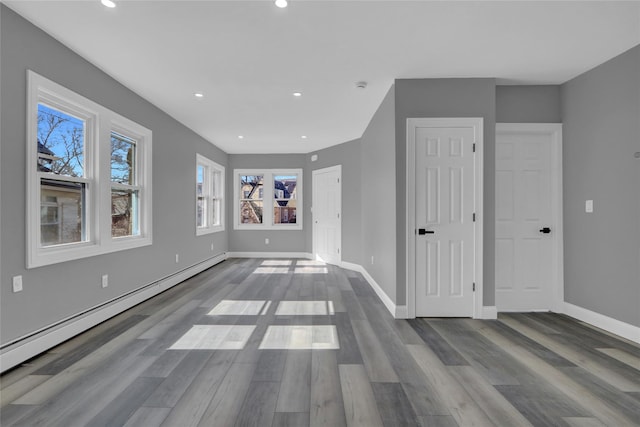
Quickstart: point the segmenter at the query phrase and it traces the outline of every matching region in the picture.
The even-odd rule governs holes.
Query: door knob
[[[551,230],[549,227],[545,227],[539,230],[541,233],[548,234],[552,231]]]

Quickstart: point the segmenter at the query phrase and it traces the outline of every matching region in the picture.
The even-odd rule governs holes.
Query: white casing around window
[[[196,235],[198,236],[223,231],[225,230],[225,216],[226,206],[225,199],[225,167],[199,154],[196,154],[196,174],[198,166],[203,166],[205,170],[204,182],[206,191],[202,190],[206,197],[211,202],[215,196],[220,201],[219,224],[212,224],[212,206],[208,204],[208,208],[206,213],[207,217],[204,226],[198,227],[196,219]],[[212,176],[219,175],[218,180],[214,180]],[[196,216],[197,214],[197,193],[196,195]]]
[[[233,198],[234,208],[234,229],[241,230],[303,230],[303,169],[234,169],[233,177],[234,181],[234,194]],[[239,221],[240,192],[240,183],[239,177],[243,175],[263,175],[263,197],[264,203],[262,224],[244,224]],[[274,176],[296,176],[296,224],[273,224],[273,217],[274,185]]]
[[[26,268],[33,268],[152,244],[152,163],[152,131],[32,71],[27,69],[28,90],[27,99],[27,141],[26,177],[27,187]],[[43,103],[85,120],[85,176],[81,178],[71,178],[38,171],[37,165],[38,157],[37,139],[38,115],[38,103]],[[54,180],[80,182],[87,184],[87,196],[85,200],[85,241],[41,247],[40,230],[40,180],[44,177],[50,177]],[[136,188],[139,192],[140,211],[140,235],[111,238],[111,216],[110,137],[112,130],[136,139],[138,148]]]

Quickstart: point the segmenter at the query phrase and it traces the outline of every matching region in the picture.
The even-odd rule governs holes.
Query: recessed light
[[[116,4],[111,0],[101,0],[101,3],[106,7],[111,8],[115,8],[116,6]]]
[[[276,6],[280,8],[284,8],[287,7],[288,3],[287,0],[276,0],[275,3]]]
[[[239,139],[244,139],[244,136],[243,135],[239,135],[238,138]]]
[[[307,136],[306,135],[302,135],[301,138],[303,139],[307,139]]]
[[[300,92],[293,92],[293,96],[296,97],[301,97],[302,95],[302,93]]]
[[[194,93],[194,96],[197,98],[203,98],[204,96],[204,94],[202,93],[197,92],[199,93]]]

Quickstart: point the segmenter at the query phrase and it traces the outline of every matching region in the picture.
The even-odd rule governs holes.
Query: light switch
[[[585,203],[585,212],[588,213],[593,213],[593,200],[586,200]]]

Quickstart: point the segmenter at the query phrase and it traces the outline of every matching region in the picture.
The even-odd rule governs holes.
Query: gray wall
[[[396,208],[395,201],[396,188],[395,155],[395,86],[392,86],[385,97],[362,136],[361,145],[362,172],[361,177],[361,199],[362,265],[392,300],[398,304],[396,280],[397,268],[404,268],[404,264],[396,264]],[[372,255],[375,263],[370,264]]]
[[[564,162],[563,180],[564,188],[564,221],[565,301],[640,327],[640,159],[634,158],[634,152],[640,152],[640,45],[562,85],[562,102]],[[583,212],[586,199],[594,199],[594,212],[590,214]]]
[[[338,165],[342,166],[342,260],[350,263],[361,264],[361,161],[360,157],[361,145],[360,140],[354,140],[312,153],[306,156],[309,173],[309,190],[305,195],[309,200],[308,209],[304,211],[311,222],[312,218],[311,209],[312,199],[312,171]],[[305,227],[306,243],[306,252],[311,253],[313,249],[313,243],[312,234],[313,230],[312,223],[308,222],[309,226]],[[318,156],[317,161],[312,162],[310,157],[314,154]]]
[[[306,154],[230,154],[227,172],[227,226],[229,237],[229,251],[236,252],[306,252],[306,229],[310,227],[309,207],[311,202],[311,177],[306,165]],[[303,230],[234,230],[234,179],[233,169],[262,169],[303,169],[303,190],[302,194],[303,202]],[[269,245],[265,244],[265,238],[269,238]]]
[[[227,165],[227,155],[146,101],[1,4],[0,82],[2,95],[1,114],[1,188],[2,200],[1,225],[2,245],[0,298],[1,302],[0,335],[5,343],[146,284],[155,281],[227,250],[227,233],[223,232],[199,237],[195,237],[195,156],[197,151],[223,165]],[[27,270],[25,266],[26,192],[24,177],[26,160],[26,72],[28,68],[152,130],[153,138],[153,245],[145,247]],[[24,292],[11,293],[11,280],[14,275],[23,275]],[[109,287],[102,290],[100,280],[102,274],[109,274]],[[180,264],[174,262],[176,253],[180,253]],[[213,242],[215,251],[209,250]]]
[[[497,86],[496,91],[496,123],[562,123],[561,108],[561,93],[559,85],[532,85],[530,86]]]
[[[405,191],[406,183],[406,119],[426,117],[484,117],[484,213],[483,217],[484,237],[484,285],[483,302],[485,306],[492,306],[495,302],[495,285],[494,281],[495,261],[494,251],[495,227],[495,156],[496,90],[495,79],[480,78],[482,79],[404,79],[396,80],[395,89],[396,133],[396,194],[397,266],[397,305],[403,305],[406,301],[406,273],[404,267],[406,260],[406,223],[405,219],[406,199]]]

